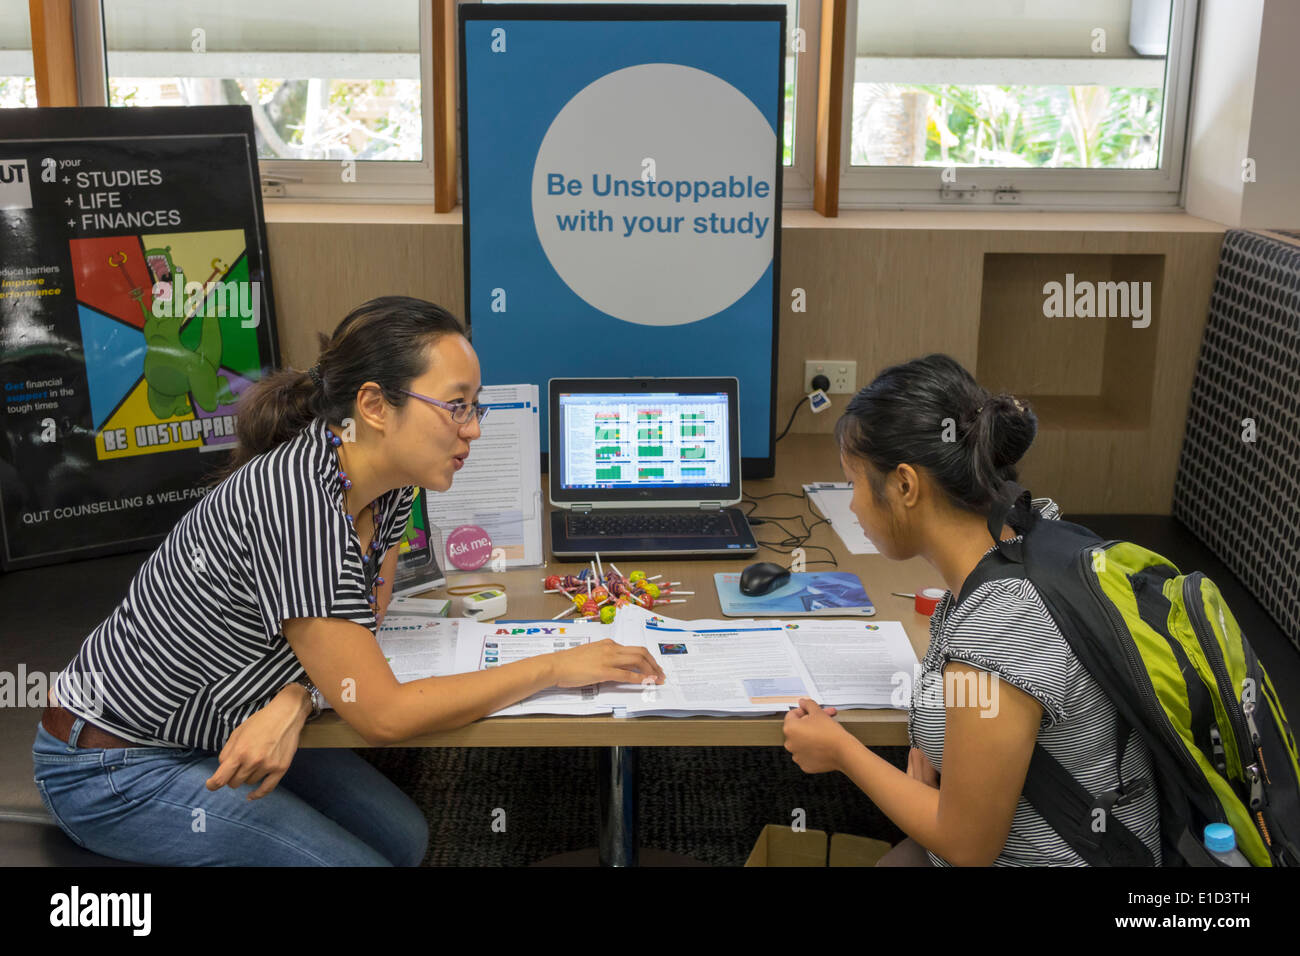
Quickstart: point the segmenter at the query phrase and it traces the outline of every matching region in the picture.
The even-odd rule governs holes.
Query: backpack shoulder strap
[[[1094,797],[1040,744],[1036,744],[1022,794],[1064,841],[1091,866],[1154,866],[1154,858],[1149,848],[1111,812],[1114,807],[1122,806],[1146,790],[1149,780],[1134,781]],[[1097,821],[1105,828],[1099,832],[1092,828]]]

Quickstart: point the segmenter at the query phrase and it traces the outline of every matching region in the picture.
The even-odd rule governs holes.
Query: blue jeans
[[[150,747],[78,749],[75,744],[86,722],[78,717],[65,744],[39,725],[33,748],[34,780],[50,816],[75,843],[89,850],[119,860],[158,865],[311,866],[418,866],[425,855],[429,826],[418,806],[372,765],[347,749],[299,749],[276,789],[256,800],[247,800],[255,785],[209,791],[204,784],[218,769],[217,754],[206,750]]]

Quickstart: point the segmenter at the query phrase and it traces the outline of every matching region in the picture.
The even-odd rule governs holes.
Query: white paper
[[[852,485],[844,482],[808,484],[802,486],[810,501],[829,522],[851,554],[878,554],[878,550],[866,535],[856,517],[851,511]]]
[[[655,614],[642,618],[642,642],[666,674],[665,684],[641,687],[636,700],[625,703],[627,717],[652,715],[681,716],[712,712],[734,714],[782,712],[796,706],[801,697],[820,699],[818,688],[787,637],[784,622],[670,621]]]
[[[646,647],[665,672],[666,683],[622,684],[611,682],[584,688],[549,688],[490,716],[538,714],[640,716],[722,716],[784,712],[804,697],[842,709],[905,707],[918,661],[900,622],[800,618],[796,621],[677,620],[632,607],[622,609],[612,625],[581,621],[486,622],[420,614],[419,599],[407,599],[416,606],[411,613],[389,613],[376,638],[399,682],[482,670],[608,638],[625,645]],[[673,645],[685,648],[685,653],[673,653]]]
[[[918,664],[913,648],[901,623],[894,621],[873,622],[828,620],[807,621],[800,619],[797,627],[788,629],[787,635],[820,690],[819,704],[843,709],[906,708],[910,699],[914,671]]]
[[[481,424],[481,437],[471,443],[469,455],[446,493],[426,489],[426,511],[444,543],[452,529],[469,523],[483,528],[492,539],[494,549],[501,548],[505,567],[537,566],[543,562],[541,489],[540,482],[539,394],[537,385],[500,385],[483,387],[477,400],[490,411]],[[450,572],[457,570],[444,552],[439,563]]]
[[[375,634],[381,650],[388,661],[398,682],[403,683],[434,676],[447,676],[457,673],[455,653],[459,619],[436,617],[417,614],[396,614],[389,612]]]
[[[485,622],[465,620],[460,627],[456,645],[456,672],[464,673],[488,669],[524,659],[567,649],[610,636],[610,625],[581,621]],[[510,716],[530,714],[562,714],[585,715],[610,713],[612,707],[598,699],[599,688],[595,685],[581,688],[548,688],[489,716]]]

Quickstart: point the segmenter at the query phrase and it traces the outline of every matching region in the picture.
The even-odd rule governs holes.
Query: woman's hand
[[[789,710],[784,719],[785,749],[791,753],[796,764],[807,773],[821,773],[841,769],[843,748],[857,742],[842,726],[833,719],[837,712],[835,707],[822,708],[811,699],[801,698],[799,708]]]
[[[909,775],[935,789],[939,789],[939,775],[922,750],[912,746],[909,750],[907,771]]]
[[[615,681],[625,683],[662,683],[667,677],[646,648],[618,644],[609,638],[550,654],[557,687],[581,687],[605,681]]]
[[[309,712],[305,704],[307,692],[301,684],[291,684],[282,689],[266,706],[249,717],[231,733],[219,755],[219,768],[206,782],[207,789],[214,791],[226,785],[236,790],[245,783],[262,783],[247,799],[257,799],[274,790],[288,769],[298,746],[300,734]]]

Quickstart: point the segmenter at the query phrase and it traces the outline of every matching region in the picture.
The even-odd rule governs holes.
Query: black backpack
[[[1163,865],[1220,866],[1204,848],[1200,835],[1210,822],[1232,825],[1239,850],[1255,866],[1300,865],[1300,766],[1295,739],[1267,674],[1213,582],[1200,573],[1183,575],[1167,558],[1128,542],[1104,540],[1078,524],[1040,518],[1024,488],[1009,482],[1005,496],[991,511],[988,524],[997,548],[984,557],[962,585],[963,598],[987,581],[1009,578],[1029,579],[1078,659],[1116,706],[1119,748],[1114,788],[1098,795],[1087,792],[1041,744],[1036,744],[1022,795],[1089,865],[1151,866],[1154,862],[1150,849],[1111,812],[1154,786],[1159,790]],[[1122,779],[1118,768],[1132,727],[1152,751],[1156,779]],[[1017,541],[999,541],[1004,522],[1023,536]]]

